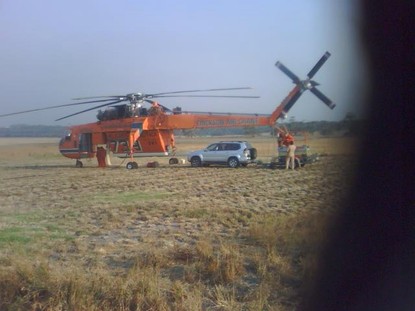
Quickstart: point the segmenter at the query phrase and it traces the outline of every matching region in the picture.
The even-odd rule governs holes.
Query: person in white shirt
[[[292,140],[289,144],[288,148],[287,146],[286,164],[286,169],[288,169],[291,162],[291,169],[293,169],[294,171],[295,165],[295,154],[296,146],[295,146],[293,141]]]

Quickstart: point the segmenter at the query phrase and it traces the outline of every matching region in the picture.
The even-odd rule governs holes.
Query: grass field
[[[58,139],[0,139],[0,310],[275,310],[294,310],[299,301],[301,294],[314,272],[318,254],[332,216],[348,193],[355,165],[356,143],[352,138],[311,138],[306,141],[313,151],[322,154],[318,162],[295,171],[273,170],[254,165],[236,169],[217,167],[192,168],[188,165],[167,166],[168,159],[158,159],[161,167],[147,168],[145,164],[153,159],[138,159],[139,170],[126,170],[123,159],[112,159],[112,167],[99,170],[95,159],[85,161],[83,169],[74,168],[74,161],[60,156],[57,147]],[[249,140],[258,150],[258,158],[267,163],[275,153],[275,141],[270,137],[236,137]],[[217,137],[192,138],[178,137],[179,155],[217,141]]]

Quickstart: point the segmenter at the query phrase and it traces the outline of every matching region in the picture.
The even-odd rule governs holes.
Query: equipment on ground
[[[294,162],[295,168],[303,167],[307,164],[313,163],[319,160],[319,155],[315,153],[311,153],[309,146],[305,145],[297,146],[295,153],[295,160]],[[278,156],[272,159],[271,163],[269,165],[271,169],[280,168],[285,168],[286,164],[287,146],[283,145],[283,146],[278,147]]]

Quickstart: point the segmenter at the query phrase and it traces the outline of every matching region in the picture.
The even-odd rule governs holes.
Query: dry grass
[[[145,168],[148,159],[139,160],[140,169],[131,171],[125,170],[120,159],[113,159],[114,167],[96,170],[96,160],[85,162],[85,169],[75,169],[71,160],[59,157],[55,139],[48,142],[28,139],[10,147],[0,141],[1,206],[0,211],[0,310],[294,310],[306,281],[312,277],[317,257],[330,217],[347,193],[352,177],[354,141],[350,138],[309,140],[308,144],[318,152],[327,154],[321,160],[298,171],[273,170],[253,166],[239,169],[217,168],[191,168],[187,165],[169,167],[166,159],[159,160],[161,167]],[[249,138],[265,162],[271,158],[275,149],[274,141],[268,137]],[[202,147],[219,138],[179,138],[178,143],[183,152]]]

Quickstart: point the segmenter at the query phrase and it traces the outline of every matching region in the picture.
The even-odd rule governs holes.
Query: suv
[[[192,167],[206,166],[210,164],[226,164],[230,167],[235,168],[241,165],[245,166],[255,161],[257,154],[257,150],[251,146],[252,145],[245,141],[223,141],[215,143],[208,146],[204,149],[191,152],[187,155],[187,159],[191,164]]]

